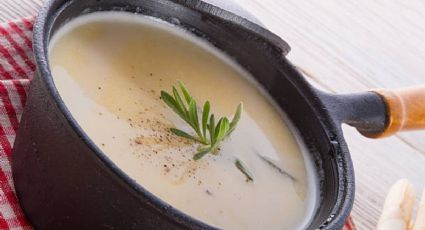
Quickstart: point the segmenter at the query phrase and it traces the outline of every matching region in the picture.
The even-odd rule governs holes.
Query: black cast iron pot
[[[319,181],[320,195],[318,207],[307,229],[341,229],[350,212],[354,196],[354,175],[352,163],[340,126],[344,122],[355,126],[364,133],[373,134],[382,132],[389,124],[388,107],[382,95],[371,92],[361,94],[340,96],[323,93],[313,88],[285,57],[290,48],[284,41],[269,31],[245,19],[211,5],[195,0],[53,0],[48,3],[40,13],[34,28],[34,50],[38,71],[32,83],[14,148],[12,167],[16,191],[24,212],[35,228],[43,229],[212,229],[213,227],[194,219],[165,203],[131,179],[112,163],[89,138],[78,125],[62,101],[54,85],[48,63],[47,49],[50,38],[64,23],[77,16],[95,11],[116,10],[128,11],[160,18],[171,23],[179,22],[179,26],[205,39],[232,57],[255,77],[288,116],[301,135],[313,159]]]

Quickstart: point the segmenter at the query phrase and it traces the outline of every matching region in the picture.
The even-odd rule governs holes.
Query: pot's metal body
[[[47,47],[51,35],[66,21],[81,14],[102,10],[123,10],[157,17],[185,28],[189,31],[204,38],[232,57],[253,75],[285,112],[298,130],[306,144],[312,157],[320,183],[320,198],[318,208],[308,229],[338,229],[342,227],[350,212],[354,196],[354,175],[351,160],[340,127],[342,121],[359,126],[383,126],[385,122],[385,107],[378,95],[371,93],[347,96],[334,96],[322,93],[312,88],[292,65],[284,57],[289,51],[289,46],[282,40],[270,32],[236,15],[196,0],[71,0],[56,0],[49,3],[41,13],[35,26],[34,37],[34,48],[38,69],[38,73],[32,83],[14,148],[12,167],[17,194],[25,213],[33,225],[39,229],[206,229],[213,228],[182,213],[159,199],[129,178],[106,157],[83,132],[65,106],[54,86],[48,66]]]

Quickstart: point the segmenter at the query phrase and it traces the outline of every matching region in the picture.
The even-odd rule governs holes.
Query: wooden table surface
[[[425,84],[425,2],[421,0],[379,0],[375,1],[363,0],[317,0],[236,0],[270,29],[283,38],[291,45],[292,49],[288,57],[293,63],[308,73],[307,77],[312,84],[328,91],[342,94],[383,87],[394,88],[421,84]],[[367,139],[358,134],[353,128],[344,126],[344,131],[352,156],[356,173],[356,197],[353,212],[354,221],[359,229],[373,229],[377,222],[386,193],[392,183],[401,178],[409,178],[419,190],[425,188],[425,131],[399,134],[390,138],[375,140]],[[0,0],[0,22],[21,16],[34,15],[44,0]]]

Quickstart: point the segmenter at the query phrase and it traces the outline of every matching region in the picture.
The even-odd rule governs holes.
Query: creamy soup
[[[50,43],[49,56],[54,82],[63,100],[78,123],[94,142],[119,168],[149,191],[182,212],[213,226],[228,229],[291,229],[302,228],[310,219],[314,211],[316,191],[310,160],[304,155],[300,144],[278,109],[249,74],[229,58],[206,42],[173,25],[149,17],[121,12],[104,12],[85,15],[71,21],[58,31]],[[199,104],[211,101],[211,111],[217,115],[231,118],[238,104],[243,101],[244,107],[241,119],[235,130],[221,145],[217,155],[209,154],[197,161],[192,159],[198,145],[190,140],[171,134],[170,128],[175,127],[193,133],[187,124],[180,119],[160,98],[160,91],[169,91],[179,81],[183,82]],[[240,161],[253,178],[252,182],[235,165],[235,161]]]

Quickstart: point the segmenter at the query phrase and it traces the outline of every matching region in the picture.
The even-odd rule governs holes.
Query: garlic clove
[[[415,194],[413,186],[407,179],[401,179],[394,184],[391,188],[386,198],[381,216],[378,223],[377,230],[405,230],[409,227],[414,204],[415,200]]]

